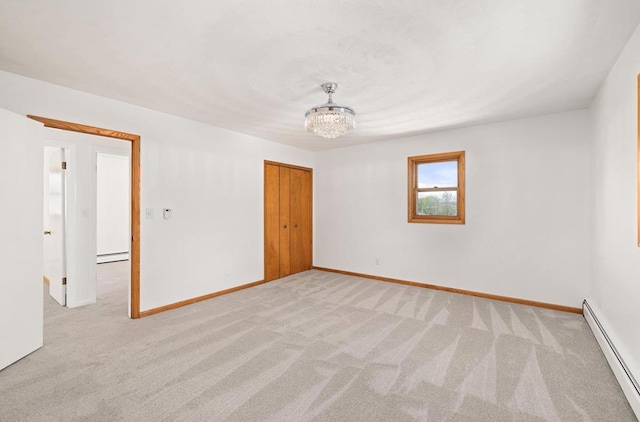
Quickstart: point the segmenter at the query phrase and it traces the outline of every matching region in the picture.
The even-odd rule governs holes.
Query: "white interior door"
[[[66,302],[66,273],[65,234],[66,204],[65,195],[66,191],[63,165],[64,159],[64,149],[51,147],[45,147],[44,195],[43,202],[44,206],[43,213],[44,232],[43,249],[43,256],[44,274],[49,280],[49,294],[60,304],[64,306]]]
[[[42,224],[43,128],[41,124],[6,110],[0,109],[0,143],[2,150],[0,157],[0,195],[2,202],[0,209],[0,298],[0,370],[42,346],[43,335]]]

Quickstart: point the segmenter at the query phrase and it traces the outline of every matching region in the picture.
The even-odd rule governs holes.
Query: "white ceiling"
[[[636,0],[331,0],[316,1],[274,0],[101,0],[0,0],[0,69],[101,95],[267,139],[311,150],[321,150],[482,123],[587,107],[640,19],[640,2]],[[305,110],[327,100],[319,85],[330,80],[340,84],[333,100],[356,109],[356,131],[333,141],[306,134],[303,124]]]

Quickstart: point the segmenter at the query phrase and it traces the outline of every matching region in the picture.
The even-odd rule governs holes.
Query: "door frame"
[[[31,115],[27,115],[28,118],[32,119],[44,124],[45,127],[88,134],[112,138],[123,141],[131,142],[131,234],[132,238],[131,241],[130,260],[131,264],[130,287],[131,304],[130,315],[132,319],[140,318],[140,211],[141,207],[140,186],[141,173],[140,168],[140,149],[141,140],[139,135],[75,123]]]
[[[266,201],[267,182],[266,177],[267,165],[271,165],[306,171],[310,172],[311,180],[310,204],[311,222],[310,234],[311,240],[311,268],[313,268],[313,234],[314,230],[313,207],[313,168],[290,164],[267,160],[264,160],[263,169],[263,279],[266,280],[267,270],[267,217],[266,210],[267,206]]]

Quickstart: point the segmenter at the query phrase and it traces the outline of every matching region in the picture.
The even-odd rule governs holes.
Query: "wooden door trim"
[[[140,206],[141,202],[140,193],[140,186],[141,176],[140,163],[141,159],[140,154],[141,150],[140,146],[141,142],[139,135],[59,120],[31,115],[27,115],[28,118],[35,120],[44,124],[45,127],[107,137],[125,141],[131,142],[131,234],[132,238],[130,255],[131,263],[131,318],[135,319],[140,318],[140,222]]]
[[[311,225],[310,230],[310,240],[311,244],[310,257],[310,265],[313,269],[313,190],[313,168],[267,160],[264,160],[263,169],[263,239],[263,268],[265,282],[269,282],[267,275],[267,219],[266,212],[267,204],[266,189],[267,179],[266,181],[267,166],[270,165],[306,171],[310,172],[310,197],[309,201],[310,211],[310,221]]]
[[[266,160],[264,162],[265,167],[267,165],[273,165],[281,167],[284,167],[306,171],[313,173],[313,169],[312,168],[295,165],[284,163],[277,162]]]

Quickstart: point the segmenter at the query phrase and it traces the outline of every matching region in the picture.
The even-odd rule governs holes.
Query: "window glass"
[[[439,162],[418,164],[418,188],[451,187],[457,187],[458,183],[458,165],[457,161],[447,161],[445,162]]]
[[[444,191],[418,192],[416,207],[416,215],[432,215],[457,216],[457,191]]]

